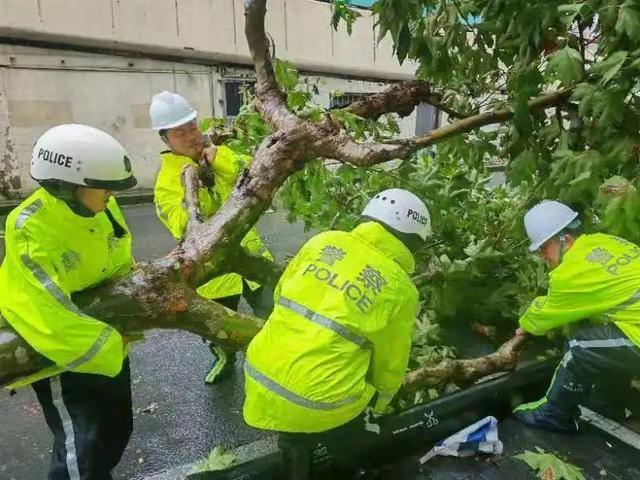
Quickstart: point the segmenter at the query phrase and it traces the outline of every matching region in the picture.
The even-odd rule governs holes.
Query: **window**
[[[239,114],[240,109],[244,102],[244,96],[247,91],[252,92],[255,85],[255,81],[243,80],[225,80],[223,83],[224,107],[224,111],[225,117],[235,117]]]
[[[440,123],[440,111],[432,105],[425,103],[420,103],[416,109],[416,125],[415,134],[420,135],[424,134],[438,127]]]
[[[365,98],[372,94],[362,93],[346,93],[342,95],[331,95],[329,109],[336,109],[345,108],[352,104]]]

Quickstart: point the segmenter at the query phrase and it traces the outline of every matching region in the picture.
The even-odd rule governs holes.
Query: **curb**
[[[143,189],[132,192],[128,192],[115,195],[119,205],[129,205],[138,204],[153,203],[154,199],[154,194],[152,189]],[[10,200],[0,200],[0,215],[6,215],[23,201],[24,197],[20,199]]]

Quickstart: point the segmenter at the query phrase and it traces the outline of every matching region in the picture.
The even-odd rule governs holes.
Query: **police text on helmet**
[[[55,164],[69,168],[71,167],[72,163],[73,157],[62,154],[45,149],[40,148],[38,154],[38,158],[53,164]]]
[[[428,225],[429,221],[427,217],[411,209],[408,209],[407,216],[407,218],[411,218],[422,225]]]

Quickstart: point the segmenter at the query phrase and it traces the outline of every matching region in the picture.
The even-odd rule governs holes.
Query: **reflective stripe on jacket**
[[[604,234],[593,234],[579,236],[574,244],[565,254],[560,265],[550,273],[548,294],[535,300],[519,321],[525,331],[535,335],[542,335],[552,329],[574,322],[586,319],[602,322],[614,322],[636,345],[640,346],[640,247],[622,238]]]
[[[83,373],[101,374],[112,377],[119,373],[126,354],[121,335],[112,327],[79,311],[70,298],[72,294],[129,272],[133,264],[131,249],[132,240],[123,217],[114,199],[109,199],[108,208],[112,216],[122,229],[117,232],[107,214],[103,212],[91,217],[83,217],[74,213],[65,202],[54,197],[43,189],[38,189],[10,213],[6,221],[5,256],[0,271],[0,309],[5,320],[37,351],[56,364],[11,386],[21,386],[66,370]]]
[[[187,165],[197,165],[191,158],[174,154],[170,151],[162,153],[162,164],[155,183],[154,196],[157,214],[164,225],[178,241],[182,239],[187,225],[188,216],[184,203],[185,194],[181,176],[183,168]],[[213,167],[215,184],[212,188],[202,187],[198,191],[201,213],[205,219],[211,217],[229,196],[239,174],[250,159],[235,153],[226,146],[218,146]],[[241,294],[243,289],[242,277],[234,273],[230,273],[215,278],[209,282],[199,287],[198,292],[203,297],[212,299]],[[254,226],[246,235],[241,244],[251,252],[273,258],[264,246]],[[253,291],[260,286],[256,283],[247,281],[249,286]]]
[[[274,311],[248,348],[245,369],[246,400],[244,406],[244,418],[249,425],[263,429],[294,432],[312,432],[325,431],[348,422],[362,412],[377,391],[379,397],[374,409],[383,412],[401,384],[407,366],[415,317],[418,307],[418,292],[408,274],[414,271],[414,258],[404,244],[379,224],[369,221],[348,232],[331,231],[319,234],[306,243],[289,264],[276,289]]]

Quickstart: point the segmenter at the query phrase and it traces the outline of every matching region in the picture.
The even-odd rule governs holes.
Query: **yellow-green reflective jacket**
[[[187,165],[197,165],[191,158],[167,152],[162,152],[162,161],[160,170],[155,184],[154,195],[157,214],[161,221],[177,240],[182,240],[188,221],[188,216],[184,202],[185,193],[181,177],[183,168]],[[216,185],[212,188],[202,187],[198,191],[201,213],[205,219],[213,215],[228,198],[239,174],[251,158],[236,154],[226,146],[217,147],[213,169]],[[209,282],[199,287],[198,292],[201,296],[211,299],[241,294],[243,289],[242,277],[234,273],[230,273],[215,278]],[[267,251],[254,226],[246,235],[241,244],[251,252],[271,258],[271,254]],[[254,290],[260,286],[253,282],[247,282],[251,289]]]
[[[379,224],[368,221],[349,232],[331,231],[319,234],[309,241],[289,264],[276,289],[274,311],[248,348],[245,367],[245,390],[244,418],[249,425],[263,429],[294,432],[319,432],[334,428],[355,418],[367,407],[376,391],[379,395],[375,407],[377,412],[383,412],[401,384],[408,362],[415,317],[418,307],[418,293],[409,276],[415,267],[413,255],[400,241]]]
[[[640,346],[640,247],[622,238],[604,234],[591,234],[578,237],[573,246],[566,252],[560,265],[550,273],[548,296],[537,297],[520,320],[521,328],[534,335],[542,335],[552,329],[577,321],[589,319],[599,322],[614,322],[636,345]]]
[[[84,373],[100,374],[112,377],[119,373],[126,354],[121,335],[112,327],[79,311],[70,298],[72,294],[129,272],[133,264],[130,235],[124,219],[114,199],[109,199],[108,208],[115,221],[121,226],[125,233],[118,238],[113,225],[106,213],[99,213],[92,217],[83,217],[74,213],[65,202],[54,197],[42,189],[38,189],[9,214],[6,221],[5,256],[0,271],[0,309],[3,317],[35,350],[56,364],[11,386],[22,386],[42,378],[54,375],[66,370]]]

